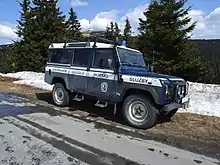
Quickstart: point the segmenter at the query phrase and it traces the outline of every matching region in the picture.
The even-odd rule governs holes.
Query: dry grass
[[[43,90],[32,87],[25,85],[14,84],[11,82],[18,80],[18,79],[11,78],[7,78],[3,77],[0,76],[0,92],[17,93],[28,95],[32,97],[37,97],[34,95],[38,92],[43,92]]]
[[[203,116],[195,114],[183,113],[185,114],[180,113],[176,113],[172,119],[172,122],[169,122],[156,125],[152,130],[153,131],[159,131],[164,133],[165,134],[184,136],[186,136],[195,139],[201,140],[205,140],[205,142],[208,138],[210,142],[215,142],[219,141],[219,145],[220,143],[220,118],[216,117],[207,116]]]

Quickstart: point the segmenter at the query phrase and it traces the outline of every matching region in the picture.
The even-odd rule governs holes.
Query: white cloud
[[[86,6],[88,5],[88,2],[80,0],[71,0],[71,4],[73,7]]]
[[[17,33],[16,35],[14,26],[11,25],[13,24],[6,23],[8,24],[2,23],[0,23],[0,38],[7,39],[11,39],[9,40],[14,39],[18,38],[17,37]]]
[[[189,15],[192,19],[192,21],[197,21],[196,27],[192,33],[192,38],[197,39],[215,39],[220,38],[220,32],[219,34],[220,24],[220,7],[218,7],[210,13],[208,14],[200,10],[192,10],[189,14]]]
[[[146,5],[140,5],[121,16],[120,12],[116,10],[113,10],[105,12],[101,12],[96,15],[91,21],[85,18],[81,19],[80,22],[82,27],[82,31],[85,31],[91,28],[95,30],[105,30],[106,26],[112,21],[114,22],[116,21],[119,25],[122,31],[125,23],[125,19],[128,17],[132,26],[134,32],[138,33],[137,29],[139,25],[139,18],[145,18],[143,14],[143,12],[147,9],[148,5],[149,4],[144,4]],[[220,32],[219,34],[220,24],[220,7],[216,8],[216,9],[209,13],[205,13],[204,11],[200,10],[191,10],[188,15],[192,18],[192,22],[197,20],[197,24],[196,27],[192,33],[192,38],[196,39],[200,38],[201,39],[205,39],[220,38]],[[8,39],[17,39],[17,35],[15,33],[15,29],[16,29],[15,25],[12,24],[7,22],[1,22],[0,25],[0,40],[1,38]],[[78,0],[72,0],[72,2],[77,2],[76,4],[80,1]],[[87,2],[82,2],[85,3]]]
[[[105,30],[107,25],[112,21],[115,22],[117,22],[120,28],[121,29],[123,30],[125,23],[125,19],[127,18],[129,19],[133,29],[133,31],[137,31],[138,24],[139,22],[139,18],[144,18],[144,17],[143,13],[148,6],[148,4],[144,4],[146,5],[139,6],[129,11],[124,15],[122,17],[118,17],[120,12],[116,10],[112,10],[108,12],[101,12],[96,15],[93,20],[90,21],[86,19],[85,18],[81,20],[80,21],[82,27],[82,31],[85,31],[91,28],[95,30]],[[90,22],[90,25],[89,23]]]
[[[82,26],[82,30],[84,31],[89,29],[89,27],[90,27],[95,30],[105,30],[106,26],[111,22],[109,21],[116,21],[119,25],[119,27],[123,30],[125,22],[125,19],[128,17],[132,26],[134,32],[137,33],[137,29],[139,25],[139,18],[145,18],[143,14],[144,11],[148,8],[148,4],[138,6],[132,10],[129,11],[125,14],[123,16],[119,17],[119,11],[114,10],[107,12],[102,12],[97,14],[91,22],[90,26],[89,24],[89,20],[85,18],[81,20],[80,21]],[[205,39],[220,38],[220,32],[219,34],[220,24],[220,7],[214,10],[210,13],[208,13],[208,14],[201,10],[191,10],[188,15],[192,18],[191,22],[196,21],[197,21],[196,27],[192,33],[192,38],[201,38]]]

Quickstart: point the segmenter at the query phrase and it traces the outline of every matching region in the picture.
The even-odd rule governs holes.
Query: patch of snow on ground
[[[15,81],[12,83],[19,84],[23,84],[35,87],[41,89],[48,90],[52,90],[53,86],[44,82],[44,73],[39,73],[27,71],[23,71],[23,72],[12,73],[2,74],[0,72],[0,76],[14,78],[19,79],[21,80]]]
[[[180,109],[179,112],[183,112],[194,113],[202,115],[215,116],[220,117],[220,85],[209,84],[195,83],[189,82],[189,95],[190,101],[189,108],[185,109]],[[52,90],[53,86],[48,84],[44,82],[44,73],[40,73],[24,71],[22,72],[13,73],[1,74],[0,72],[0,76],[15,78],[22,79],[20,80],[12,83],[29,85],[31,86],[46,90]]]
[[[189,95],[190,101],[189,108],[181,111],[182,112],[196,113],[197,114],[211,116],[215,116],[220,117],[220,85],[210,84],[195,83],[189,82]]]

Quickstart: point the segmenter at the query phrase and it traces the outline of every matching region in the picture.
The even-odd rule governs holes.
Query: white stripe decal
[[[105,73],[106,70],[102,70],[100,69],[99,68],[100,72],[91,71],[87,71],[83,69],[84,70],[79,70],[79,68],[74,67],[74,68],[72,67],[68,69],[64,69],[55,67],[46,67],[45,70],[48,71],[50,70],[55,73],[61,73],[73,75],[88,77],[92,77],[101,79],[112,80],[117,81],[118,80],[118,76],[113,73]],[[139,76],[127,75],[122,75],[122,78],[124,82],[126,82],[136,84],[140,84],[153,86],[162,87],[161,83],[159,78],[143,77]]]
[[[94,71],[101,72],[110,73],[114,73],[114,71],[109,69],[104,70],[106,69],[104,69],[92,68],[89,70]]]

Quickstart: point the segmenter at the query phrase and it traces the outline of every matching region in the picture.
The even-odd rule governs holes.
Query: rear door
[[[71,54],[68,54],[66,50],[61,48],[62,49],[50,49],[49,51],[50,53],[46,68],[45,69],[45,81],[51,84],[54,77],[62,78],[66,83],[67,88],[69,89],[68,78],[69,80],[69,71],[71,66],[72,56]]]
[[[94,52],[92,48],[77,48],[73,50],[70,49],[74,54],[71,67],[69,74],[70,74],[70,79],[69,81],[71,85],[71,89],[74,91],[81,93],[86,93],[88,86],[87,87],[88,77],[88,69],[91,62],[91,60],[93,53]]]

